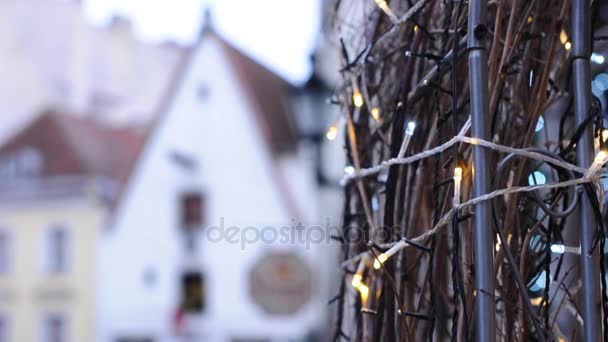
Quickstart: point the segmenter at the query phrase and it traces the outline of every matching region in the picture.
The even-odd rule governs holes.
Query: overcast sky
[[[212,9],[214,25],[222,35],[262,63],[292,82],[297,83],[304,82],[309,73],[309,55],[314,46],[319,26],[319,0],[230,0],[226,1],[206,0],[85,0],[85,8],[88,16],[95,24],[104,25],[115,13],[131,18],[138,36],[142,39],[152,41],[173,40],[183,43],[190,43],[197,37],[204,10],[208,6]]]

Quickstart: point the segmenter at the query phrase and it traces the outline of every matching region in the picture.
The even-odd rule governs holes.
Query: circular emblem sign
[[[294,253],[286,252],[274,252],[266,255],[259,260],[252,268],[250,274],[249,292],[252,300],[262,308],[267,314],[274,315],[293,315],[305,305],[311,299],[312,285],[312,273],[308,264]]]

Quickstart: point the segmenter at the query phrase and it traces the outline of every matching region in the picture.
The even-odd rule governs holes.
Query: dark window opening
[[[195,229],[200,228],[203,222],[203,197],[201,193],[187,193],[182,196],[181,201],[181,223],[184,228],[189,229]]]
[[[67,233],[65,229],[61,228],[57,228],[51,230],[49,238],[49,253],[48,257],[49,267],[49,272],[54,273],[63,273],[67,271]]]
[[[206,285],[205,280],[202,274],[197,272],[187,272],[182,277],[182,297],[181,305],[184,312],[189,313],[199,313],[205,310],[206,302]]]

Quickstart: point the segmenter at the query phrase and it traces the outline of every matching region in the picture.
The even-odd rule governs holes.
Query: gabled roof
[[[220,35],[209,25],[205,25],[200,34],[198,42],[188,50],[178,66],[161,103],[153,124],[151,130],[158,126],[167,112],[180,84],[188,71],[195,52],[205,38],[213,38],[219,42],[228,60],[229,64],[233,67],[239,82],[246,94],[248,102],[254,110],[257,121],[268,146],[275,156],[288,152],[292,152],[296,149],[298,141],[297,129],[295,125],[295,119],[289,103],[289,97],[295,91],[295,87],[278,75],[259,63],[231,44]]]
[[[143,136],[128,129],[111,127],[96,121],[92,118],[72,115],[52,111],[48,111],[41,114],[27,126],[7,141],[4,145],[0,146],[0,160],[7,160],[24,148],[30,148],[37,151],[42,160],[42,167],[37,177],[42,178],[65,176],[104,176],[124,185],[144,142]]]
[[[218,35],[212,30],[207,30],[208,34],[213,35],[220,43],[229,61],[234,68],[240,82],[247,94],[250,102],[254,106],[262,130],[270,146],[271,150],[275,153],[289,152],[295,150],[297,143],[297,133],[292,112],[289,103],[289,96],[295,89],[292,85],[276,74],[243,53]]]

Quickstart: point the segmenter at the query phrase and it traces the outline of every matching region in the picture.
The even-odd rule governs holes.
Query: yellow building
[[[96,286],[98,252],[98,240],[111,218],[110,214],[119,196],[122,184],[126,182],[130,168],[140,147],[141,139],[126,131],[107,128],[90,121],[53,113],[48,113],[41,116],[0,148],[0,341],[83,342],[95,340]]]

